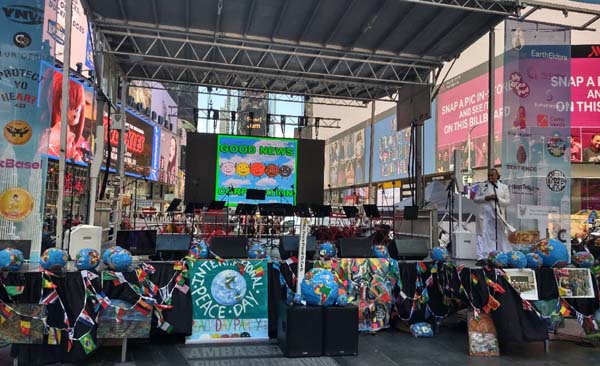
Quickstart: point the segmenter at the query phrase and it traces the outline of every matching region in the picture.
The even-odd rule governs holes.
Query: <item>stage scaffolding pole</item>
[[[494,168],[495,164],[494,133],[494,108],[495,86],[495,31],[492,26],[489,33],[489,49],[488,72],[488,152],[488,169]]]
[[[101,167],[103,161],[105,144],[104,143],[104,126],[103,121],[104,113],[105,99],[101,89],[101,82],[103,75],[103,55],[101,42],[98,42],[97,50],[98,49],[95,59],[95,69],[97,77],[96,86],[96,120],[95,143],[95,150],[93,159],[91,164],[90,175],[90,190],[88,210],[88,224],[93,226],[95,222],[95,216],[98,186],[98,179]]]
[[[62,82],[61,109],[60,151],[59,158],[58,197],[57,195],[57,217],[56,240],[57,246],[64,249],[63,234],[64,198],[64,193],[66,160],[67,138],[68,118],[69,96],[71,48],[71,26],[66,26],[65,29]],[[65,5],[66,8],[65,25],[72,25],[72,0],[66,0]],[[75,198],[72,195],[71,199]]]
[[[126,79],[122,77],[121,82],[122,87],[120,100],[121,104],[121,108],[120,113],[121,117],[121,121],[118,127],[120,127],[118,151],[118,158],[117,167],[119,175],[118,195],[115,195],[117,200],[117,207],[114,231],[114,238],[116,238],[116,232],[120,229],[122,218],[122,208],[124,191],[125,169],[125,164],[124,160],[126,151],[125,136],[127,131],[126,124],[126,109],[128,90],[128,83]]]
[[[375,187],[374,189],[373,182],[373,165],[374,143],[374,135],[375,113],[376,108],[375,103],[375,99],[371,103],[371,111],[370,128],[369,151],[370,152],[369,159],[369,175],[368,184],[369,190],[368,194],[369,198],[369,204],[376,204],[377,196],[377,191]]]

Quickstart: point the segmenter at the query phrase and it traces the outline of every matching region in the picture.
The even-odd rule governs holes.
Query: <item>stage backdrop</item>
[[[503,180],[509,187],[511,195],[511,204],[507,209],[507,218],[519,231],[510,238],[513,244],[530,244],[521,239],[521,232],[539,231],[539,237],[546,237],[546,228],[550,230],[549,237],[557,237],[561,229],[565,230],[563,238],[570,238],[570,149],[569,145],[570,127],[570,71],[571,67],[570,52],[570,32],[549,26],[511,21],[507,21],[505,33],[504,90],[503,100],[505,111],[503,125]]]
[[[194,262],[190,270],[190,281],[193,310],[193,318],[192,335],[186,338],[186,343],[222,343],[243,342],[261,340],[268,340],[268,285],[267,262],[263,260],[199,260]]]
[[[31,253],[32,263],[39,260],[47,162],[49,115],[47,109],[49,94],[39,95],[41,77],[43,73],[41,61],[45,60],[51,62],[51,50],[42,42],[45,0],[15,0],[8,2],[2,2],[2,16],[0,16],[0,68],[0,122],[2,127],[3,137],[0,142],[0,240],[30,240],[32,244]]]

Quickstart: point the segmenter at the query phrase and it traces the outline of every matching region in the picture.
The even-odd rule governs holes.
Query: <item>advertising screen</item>
[[[217,146],[215,200],[225,201],[231,206],[235,206],[239,203],[285,203],[294,204],[296,200],[296,181],[297,165],[296,165],[298,141],[289,139],[261,138],[257,137],[218,135]],[[246,200],[246,194],[248,189],[266,190],[266,197],[264,201]]]
[[[347,130],[331,139],[326,146],[328,153],[327,168],[328,174],[328,183],[333,187],[343,187],[364,184],[368,181],[368,165],[369,159],[366,141],[370,141],[370,128],[363,122],[356,126]]]

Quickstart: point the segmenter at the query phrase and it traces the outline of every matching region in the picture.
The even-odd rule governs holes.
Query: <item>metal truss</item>
[[[496,0],[400,0],[398,1],[434,6],[449,8],[453,8],[458,10],[478,12],[508,17],[516,14],[515,9],[516,11],[517,2],[509,0],[498,1]]]
[[[333,128],[337,129],[341,128],[340,125],[341,119],[337,118],[333,118],[313,116],[302,116],[275,114],[267,114],[268,125],[278,125],[303,127],[324,128]],[[222,121],[226,122],[235,123],[236,119],[231,118],[232,114],[239,117],[239,113],[238,111],[197,108],[197,119],[218,122]],[[214,113],[218,111],[218,116],[216,119]]]
[[[520,3],[524,10],[518,17],[512,17],[522,21],[530,21],[542,24],[557,26],[584,31],[594,31],[597,29],[589,27],[600,20],[600,11],[582,7],[544,2],[535,0],[525,0]],[[540,11],[552,11],[555,16],[551,17],[556,21],[550,22],[532,20],[533,15]],[[573,24],[569,23],[567,18],[569,14],[573,14],[582,15],[584,19],[579,24]]]

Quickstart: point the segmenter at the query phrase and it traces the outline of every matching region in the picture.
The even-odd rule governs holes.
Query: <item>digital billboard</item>
[[[246,198],[247,189],[265,190],[266,198],[258,203],[283,203],[295,204],[296,197],[297,163],[298,140],[241,136],[219,135],[217,140],[216,179],[214,200],[225,201],[231,206],[235,206],[239,203],[257,203],[256,201]]]

